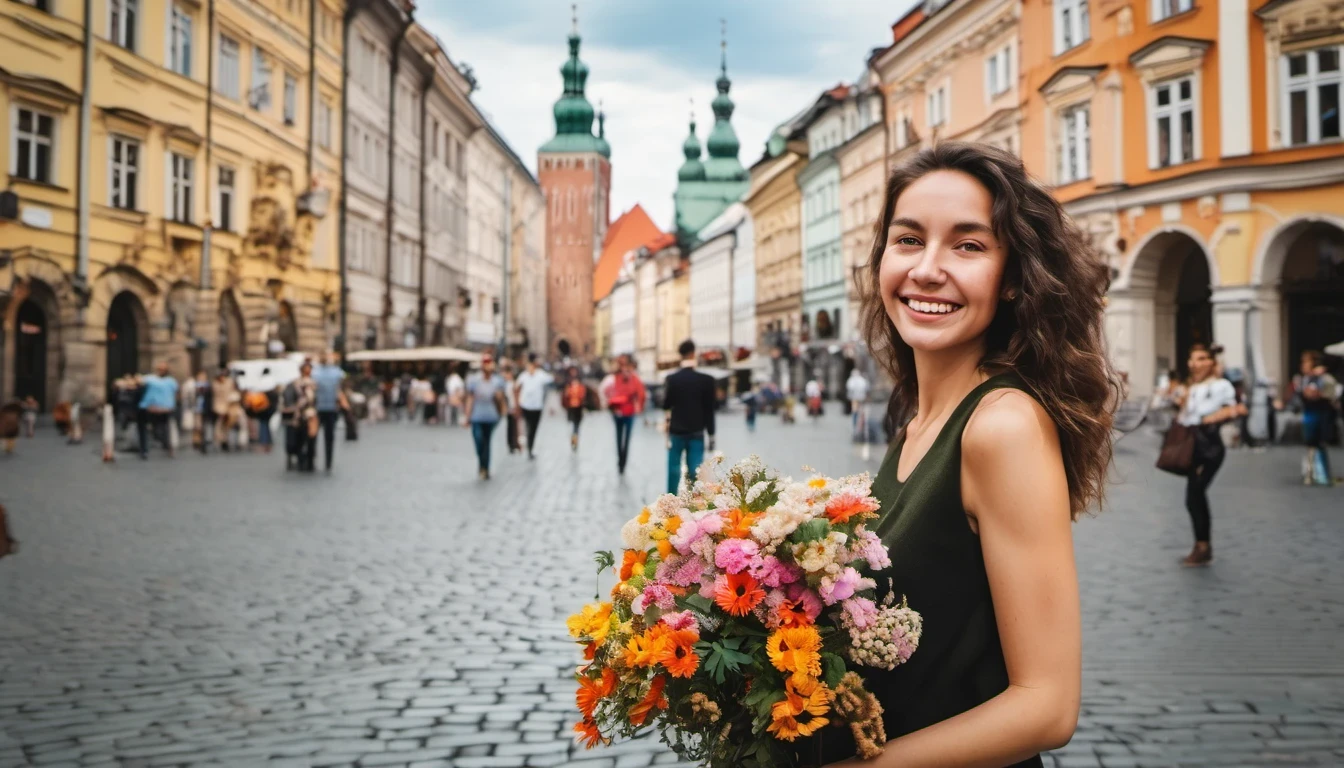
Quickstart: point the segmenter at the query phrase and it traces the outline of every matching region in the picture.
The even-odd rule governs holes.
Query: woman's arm
[[[882,755],[872,761],[854,761],[843,764],[876,768],[999,768],[1068,743],[1076,727],[1081,691],[1081,624],[1067,482],[1056,428],[1042,407],[1026,394],[1010,390],[990,395],[975,412],[962,437],[962,498],[980,538],[1008,677],[1007,689],[985,703],[952,718],[888,742]]]

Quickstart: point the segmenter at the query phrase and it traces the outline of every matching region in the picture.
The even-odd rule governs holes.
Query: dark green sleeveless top
[[[893,567],[879,574],[879,598],[885,595],[890,577],[898,600],[902,593],[923,618],[923,634],[918,648],[908,662],[890,671],[858,667],[868,688],[882,703],[887,738],[895,738],[942,721],[980,705],[1007,689],[1008,679],[979,538],[970,528],[961,497],[961,439],[964,428],[984,395],[999,388],[1028,389],[1015,373],[996,374],[972,390],[952,413],[927,452],[903,483],[897,477],[904,436],[892,445],[874,481],[873,492],[883,506],[880,517],[873,526],[889,550]],[[855,754],[847,729],[825,728],[820,757],[821,765]],[[1043,766],[1039,755],[1016,766]]]

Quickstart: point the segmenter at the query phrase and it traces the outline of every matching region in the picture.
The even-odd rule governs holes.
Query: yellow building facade
[[[9,132],[0,146],[0,163],[18,200],[18,218],[0,221],[0,251],[8,252],[0,279],[4,355],[0,362],[0,398],[34,394],[47,410],[58,401],[98,402],[113,379],[167,362],[176,377],[232,359],[330,346],[338,294],[336,218],[329,210],[339,191],[342,2],[326,0],[219,0],[212,4],[167,0],[95,0],[87,43],[81,3],[55,1],[48,12],[20,2],[0,5],[0,104]],[[87,66],[89,100],[83,102]]]

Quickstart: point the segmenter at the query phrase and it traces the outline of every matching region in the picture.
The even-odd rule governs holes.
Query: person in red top
[[[630,440],[634,417],[645,409],[646,391],[642,382],[634,372],[631,358],[627,355],[622,355],[617,358],[617,370],[605,392],[608,407],[612,412],[616,428],[618,456],[618,470],[623,476],[627,462]]]

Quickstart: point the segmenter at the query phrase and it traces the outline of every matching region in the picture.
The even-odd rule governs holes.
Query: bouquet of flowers
[[[696,483],[680,495],[664,495],[622,527],[623,554],[597,553],[599,573],[613,567],[619,579],[608,601],[590,604],[567,621],[571,634],[584,648],[585,665],[577,672],[578,739],[588,747],[655,729],[680,757],[714,767],[795,765],[804,740],[829,724],[849,727],[863,757],[875,757],[885,740],[881,707],[853,669],[855,665],[891,669],[909,659],[923,632],[921,616],[890,594],[878,604],[874,574],[891,565],[885,545],[865,525],[880,509],[866,474],[836,479],[815,475],[801,482],[778,476],[753,456],[718,476],[718,460],[705,464]]]

